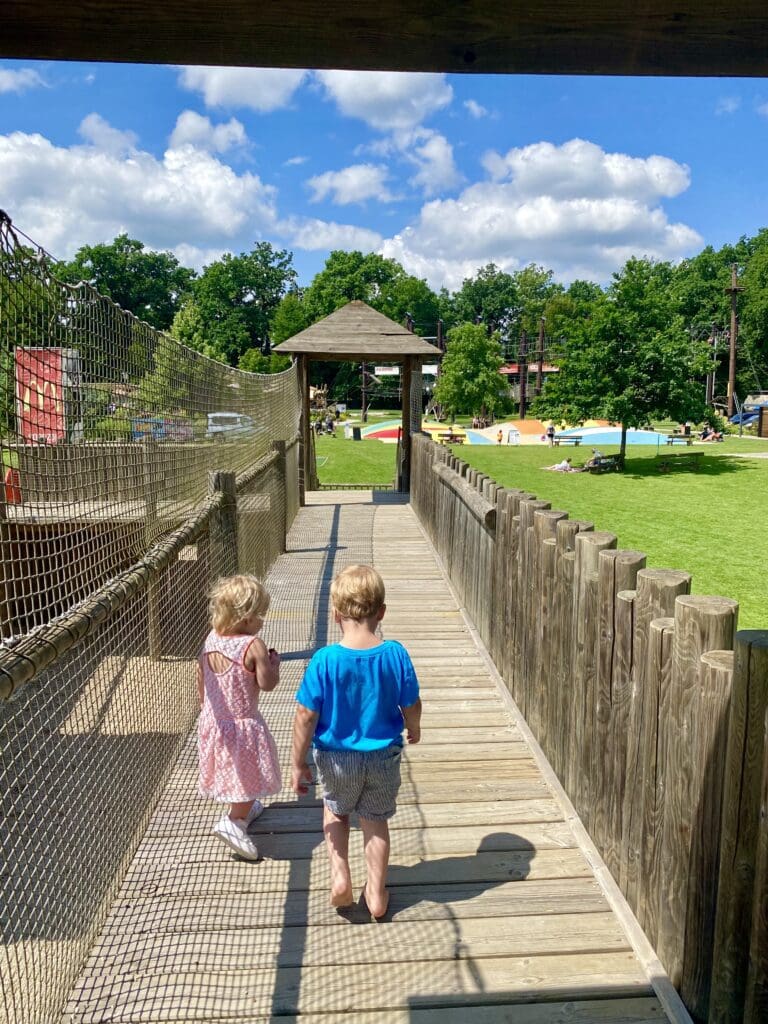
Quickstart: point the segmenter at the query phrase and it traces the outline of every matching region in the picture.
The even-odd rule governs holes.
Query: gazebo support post
[[[411,444],[411,394],[413,357],[407,355],[403,360],[402,387],[402,455],[400,471],[399,490],[403,492],[408,492],[410,487]]]
[[[309,386],[309,357],[300,353],[297,357],[297,369],[298,381],[301,399],[300,452],[300,504],[304,507],[306,491],[312,488],[312,469],[310,465],[312,454],[310,435],[311,426],[310,417]]]

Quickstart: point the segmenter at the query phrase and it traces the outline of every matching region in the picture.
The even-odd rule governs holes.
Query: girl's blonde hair
[[[270,596],[260,581],[253,575],[244,574],[219,579],[211,590],[209,597],[209,614],[212,627],[216,632],[223,633],[229,632],[252,615],[264,616],[269,608]]]
[[[331,586],[331,598],[334,609],[341,617],[360,621],[376,614],[385,602],[385,586],[382,578],[376,570],[367,565],[350,565],[336,575]]]

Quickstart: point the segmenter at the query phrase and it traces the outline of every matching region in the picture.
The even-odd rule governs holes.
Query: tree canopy
[[[447,350],[442,362],[441,372],[434,389],[434,397],[451,414],[488,412],[492,414],[503,405],[503,382],[499,372],[503,360],[499,335],[495,332],[488,336],[484,326],[479,324],[465,323],[454,328],[449,332]]]
[[[691,336],[676,306],[670,285],[673,273],[671,266],[633,257],[615,277],[607,292],[594,303],[589,317],[575,323],[561,357],[559,372],[549,379],[541,397],[533,404],[536,413],[570,423],[582,423],[591,417],[622,423],[622,454],[625,448],[627,428],[645,426],[652,418],[693,419],[698,421],[705,413],[703,378],[708,366],[708,344]]]
[[[72,261],[57,266],[57,277],[71,283],[86,281],[102,294],[109,297],[123,309],[157,328],[168,329],[184,297],[190,292],[195,276],[194,271],[182,266],[172,253],[148,250],[141,241],[129,238],[127,234],[119,234],[111,243],[80,247]]]
[[[195,280],[192,293],[174,320],[173,333],[178,339],[214,358],[234,366],[246,351],[253,348],[265,349],[269,346],[271,320],[286,290],[295,278],[291,254],[284,250],[276,250],[267,242],[258,242],[251,252],[238,255],[227,254],[205,268],[199,278]]]

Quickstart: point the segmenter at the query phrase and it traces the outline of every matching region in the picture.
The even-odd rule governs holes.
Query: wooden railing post
[[[700,658],[706,651],[732,648],[738,605],[734,600],[688,594],[676,600],[672,667],[668,701],[661,719],[659,757],[663,770],[663,796],[662,833],[659,863],[659,928],[656,950],[674,985],[681,987],[687,943],[699,944],[700,936],[687,934],[686,923],[690,900],[702,885],[700,866],[691,864],[696,811],[703,797],[703,780],[697,774],[699,745],[710,747],[712,730],[720,724],[705,721],[702,711]],[[716,884],[716,877],[709,880],[709,899]]]
[[[288,482],[287,459],[287,446],[285,440],[276,440],[272,442],[272,448],[276,451],[278,456],[277,467],[280,477],[281,482],[282,522],[281,530],[282,538],[280,549],[281,554],[286,551],[287,532],[289,527],[288,522]]]
[[[761,926],[768,927],[765,917],[766,877],[761,878],[762,892],[758,887],[756,874],[759,840],[768,825],[761,813],[764,766],[768,753],[765,744],[765,718],[768,707],[768,631],[739,631],[736,636],[733,679],[727,741],[717,915],[716,919],[709,1021],[713,1024],[739,1024],[745,1020],[745,997],[750,953],[747,939],[755,901],[762,901]],[[763,930],[762,949],[768,941]],[[762,1018],[752,1017],[753,1024]]]
[[[634,615],[635,622],[632,679],[628,717],[625,793],[622,815],[622,842],[619,884],[652,943],[656,936],[656,907],[648,898],[648,875],[655,858],[655,840],[660,821],[657,816],[658,764],[656,754],[661,688],[666,679],[667,650],[671,648],[671,623],[657,635],[651,632],[652,621],[672,615],[676,598],[690,591],[691,575],[687,572],[659,569],[641,569],[637,575]]]
[[[159,462],[157,441],[149,434],[144,440],[142,447],[142,480],[145,505],[144,535],[144,549],[149,550],[157,539],[158,483]],[[146,595],[148,642],[149,658],[156,660],[161,657],[162,645],[159,586],[159,580],[153,578],[148,582]]]
[[[573,668],[569,698],[570,748],[565,787],[589,830],[591,813],[591,787],[590,770],[593,747],[593,730],[597,668],[599,615],[598,610],[598,574],[600,551],[616,547],[616,535],[603,531],[582,532],[575,536],[575,557],[573,591]]]
[[[216,470],[209,472],[209,493],[223,492],[222,502],[213,510],[210,520],[210,542],[211,576],[213,580],[232,575],[237,573],[239,564],[238,551],[238,536],[236,478],[234,473]]]
[[[619,602],[619,592],[634,592],[638,571],[645,567],[645,554],[636,551],[608,549],[600,552],[598,561],[599,583],[599,650],[593,710],[593,748],[590,772],[593,810],[591,835],[613,873],[618,876],[621,823],[620,818],[626,770],[626,733],[630,684],[629,673],[632,658],[633,600]]]

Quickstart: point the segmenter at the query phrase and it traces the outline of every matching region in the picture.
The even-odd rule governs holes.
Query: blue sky
[[[292,251],[301,284],[308,284],[333,248],[383,252],[435,287],[454,288],[488,261],[512,271],[533,261],[553,269],[562,282],[582,276],[605,283],[631,254],[676,260],[768,226],[768,82],[764,80],[477,76],[211,68],[8,61],[0,63],[0,205],[21,229],[60,258],[69,258],[80,245],[109,241],[122,230],[153,248],[172,250],[184,264],[198,269],[227,251],[245,252],[259,239]]]

